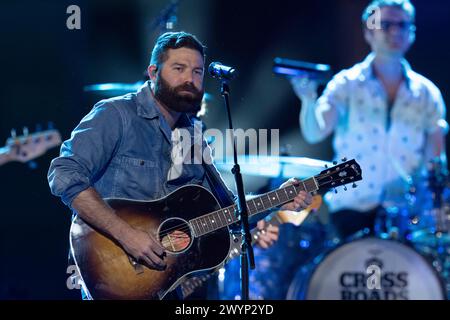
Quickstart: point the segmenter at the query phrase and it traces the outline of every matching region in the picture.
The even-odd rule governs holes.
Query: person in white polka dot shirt
[[[336,74],[326,87],[321,97],[317,98],[317,83],[306,76],[294,77],[291,82],[295,92],[301,100],[300,125],[304,138],[310,143],[318,143],[334,132],[333,145],[336,160],[344,158],[355,158],[362,168],[363,179],[352,192],[327,193],[325,197],[331,213],[331,219],[340,237],[346,237],[363,228],[368,228],[373,232],[376,216],[386,208],[401,208],[406,206],[406,194],[411,177],[416,176],[428,161],[437,158],[446,166],[445,143],[445,136],[448,126],[445,120],[445,105],[439,89],[430,81],[412,70],[404,56],[415,40],[415,9],[409,0],[375,0],[365,9],[362,16],[364,37],[371,48],[371,52],[364,61]],[[380,13],[380,28],[371,28],[368,22],[372,21],[374,12]]]

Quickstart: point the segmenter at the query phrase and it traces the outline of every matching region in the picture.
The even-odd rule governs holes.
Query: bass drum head
[[[297,273],[289,288],[287,296],[287,300],[371,300],[375,299],[384,300],[441,300],[445,298],[442,282],[434,268],[420,255],[412,249],[398,242],[373,238],[365,238],[345,244],[330,252],[317,257],[311,264],[300,269]]]

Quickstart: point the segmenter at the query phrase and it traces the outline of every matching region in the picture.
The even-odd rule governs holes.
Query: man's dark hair
[[[155,64],[159,70],[161,64],[167,60],[167,53],[168,49],[191,48],[189,49],[197,50],[202,56],[205,60],[205,46],[192,34],[181,31],[182,32],[167,32],[159,36],[152,51],[152,53],[150,61],[150,65]]]
[[[374,10],[380,9],[387,6],[392,7],[396,7],[401,9],[407,13],[411,17],[411,21],[414,22],[415,20],[415,8],[412,3],[408,0],[373,0],[364,10],[362,16],[362,23],[366,26],[367,21],[371,15],[376,11]]]

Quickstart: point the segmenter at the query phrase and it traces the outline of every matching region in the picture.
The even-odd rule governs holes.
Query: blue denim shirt
[[[186,184],[199,184],[211,190],[202,164],[183,164],[182,174],[176,179],[167,181],[167,174],[172,163],[171,156],[172,146],[171,135],[172,131],[157,107],[154,97],[147,82],[137,92],[118,97],[100,101],[93,108],[81,121],[72,133],[70,139],[64,142],[61,147],[60,156],[52,161],[48,173],[48,179],[51,191],[55,195],[61,197],[63,202],[70,207],[74,198],[82,191],[90,187],[94,187],[102,198],[124,198],[138,200],[148,200],[160,198]],[[231,199],[233,195],[226,186],[214,166],[210,165],[212,172],[216,175]],[[192,124],[186,121],[181,126],[193,132]]]

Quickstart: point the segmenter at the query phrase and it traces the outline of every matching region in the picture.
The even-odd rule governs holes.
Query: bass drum
[[[315,258],[312,263],[303,267],[298,271],[289,287],[287,295],[287,300],[371,300],[375,299],[384,300],[441,300],[445,298],[442,282],[434,268],[420,255],[412,249],[398,242],[373,238],[363,238],[340,246]]]

